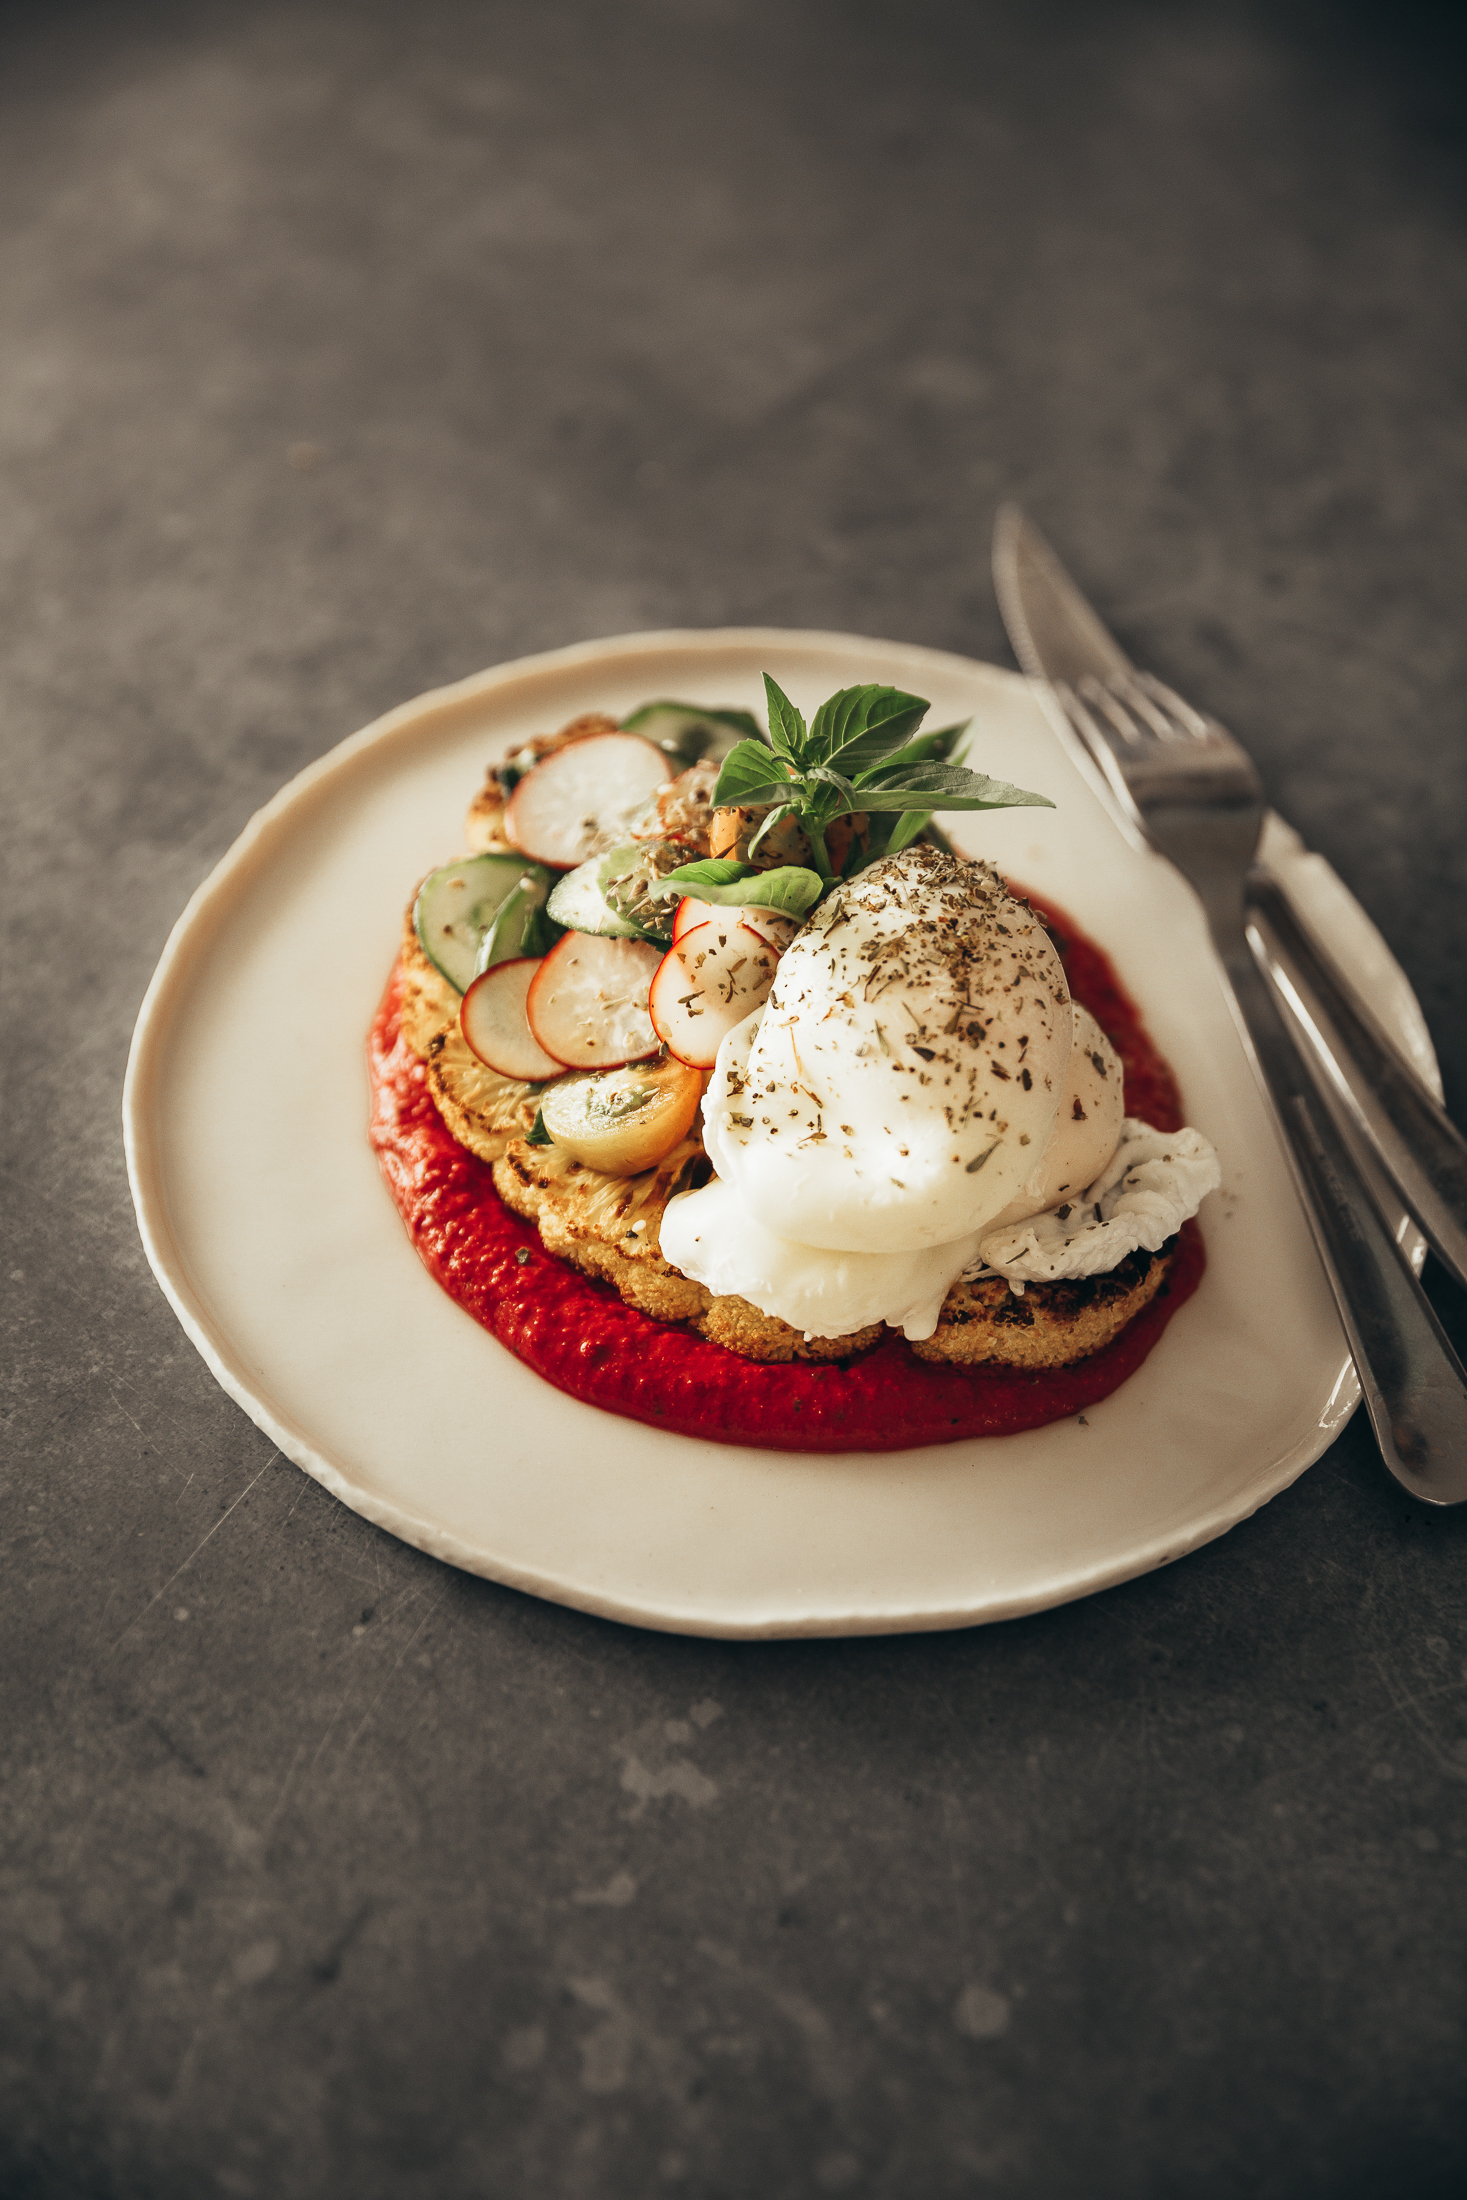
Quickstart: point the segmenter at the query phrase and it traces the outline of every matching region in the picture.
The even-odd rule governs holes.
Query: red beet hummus
[[[1048,1371],[934,1365],[918,1360],[896,1333],[853,1364],[759,1364],[628,1307],[611,1287],[588,1278],[543,1250],[535,1228],[501,1204],[488,1166],[459,1145],[445,1127],[426,1089],[424,1066],[398,1033],[399,979],[395,971],[370,1032],[371,1142],[420,1258],[451,1297],[538,1375],[585,1403],[691,1437],[799,1452],[878,1451],[1017,1432],[1068,1417],[1111,1394],[1142,1364],[1176,1309],[1196,1288],[1206,1263],[1201,1233],[1188,1222],[1163,1289],[1107,1349],[1066,1368]],[[1165,1130],[1182,1127],[1176,1082],[1106,958],[1060,911],[1038,905],[1061,950],[1072,992],[1107,1032],[1124,1065],[1126,1112]]]

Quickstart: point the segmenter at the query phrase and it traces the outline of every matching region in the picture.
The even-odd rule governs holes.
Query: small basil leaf
[[[806,740],[807,730],[802,714],[767,673],[763,675],[768,705],[770,746],[781,755],[796,764],[800,761]]]
[[[757,881],[746,882],[742,905],[803,917],[819,899],[827,884],[818,873],[804,866],[785,866],[759,874]]]
[[[688,891],[695,898],[720,906],[760,908],[802,917],[819,898],[826,884],[815,871],[801,866],[786,866],[761,872],[751,870],[746,878],[717,885],[690,881]],[[671,888],[675,881],[670,877],[661,882],[664,890]],[[689,870],[713,868],[709,865],[694,865]]]
[[[815,757],[849,774],[866,767],[900,746],[915,732],[930,705],[925,700],[887,686],[874,685],[840,691],[821,706],[812,725],[809,746]]]
[[[533,1126],[526,1138],[526,1144],[537,1147],[548,1146],[555,1143],[545,1126],[543,1118],[543,1110],[537,1109]]]
[[[931,823],[932,811],[912,810],[899,816],[887,839],[885,852],[889,855],[894,855],[910,844]]]
[[[902,783],[911,766],[928,762],[954,762],[952,750],[966,745],[956,737],[966,736],[969,727],[962,726],[925,736],[908,743],[869,768],[854,775],[858,786]]]
[[[968,750],[977,720],[970,718],[922,737],[922,745],[930,745],[930,753],[935,757],[955,764],[961,761]]]
[[[870,812],[897,812],[923,808],[931,810],[974,810],[1028,806],[1055,807],[1051,799],[962,768],[936,763],[924,763],[909,768],[901,786],[863,788],[859,794],[860,806]]]
[[[755,865],[729,858],[706,858],[689,863],[672,870],[647,890],[659,898],[675,894],[681,899],[693,893],[698,898],[708,898],[714,890],[733,885],[755,874]]]
[[[564,928],[548,916],[542,905],[534,909],[527,919],[520,945],[520,953],[527,957],[544,958],[564,934]]]
[[[785,763],[760,744],[742,740],[734,747],[722,765],[712,799],[714,808],[730,806],[752,806],[780,798],[780,789],[788,793],[789,771]]]
[[[797,804],[782,801],[769,810],[748,843],[748,852],[752,857],[772,830],[788,816],[799,814]]]
[[[836,788],[848,809],[857,811],[861,806],[855,788],[849,778],[827,764],[811,768],[807,776],[808,780],[818,781]]]

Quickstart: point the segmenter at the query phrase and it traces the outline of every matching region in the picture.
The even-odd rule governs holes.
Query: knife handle
[[[1233,940],[1218,940],[1241,1033],[1271,1110],[1344,1325],[1377,1441],[1389,1470],[1413,1496],[1443,1506],[1467,1501],[1467,1377],[1329,1109],[1316,1091],[1308,1068],[1242,930]]]
[[[1328,1088],[1336,1093],[1381,1160],[1402,1201],[1445,1266],[1467,1288],[1467,1143],[1363,1006],[1358,1003],[1296,913],[1276,879],[1256,868],[1246,882],[1252,944],[1278,978],[1310,1044],[1311,1059]]]

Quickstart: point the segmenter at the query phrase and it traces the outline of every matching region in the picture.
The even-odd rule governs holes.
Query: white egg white
[[[978,1256],[979,1237],[904,1254],[834,1251],[802,1245],[765,1229],[747,1210],[732,1187],[716,1179],[702,1190],[672,1199],[663,1216],[659,1240],[662,1257],[718,1295],[738,1296],[812,1337],[844,1337],[875,1323],[888,1322],[916,1340],[932,1335],[950,1285]]]
[[[718,1176],[762,1229],[801,1245],[848,1253],[909,1254],[967,1239],[1036,1187],[1035,1174],[1054,1132],[1073,1050],[1074,1012],[1057,951],[1030,909],[1012,897],[995,871],[921,844],[865,869],[833,893],[783,955],[768,1002],[724,1040],[704,1104],[705,1143]]]
[[[1119,1056],[1091,1013],[1076,1002],[1073,1045],[1051,1137],[1024,1191],[983,1227],[988,1232],[1056,1207],[1067,1198],[1076,1197],[1099,1177],[1117,1149],[1124,1119],[1124,1072]]]

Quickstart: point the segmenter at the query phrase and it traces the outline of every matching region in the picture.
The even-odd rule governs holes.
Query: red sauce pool
[[[895,1334],[854,1364],[761,1365],[627,1307],[611,1287],[583,1276],[543,1250],[535,1227],[506,1209],[493,1189],[490,1168],[452,1139],[427,1093],[424,1066],[401,1039],[398,1024],[399,980],[395,971],[370,1032],[371,1143],[418,1254],[440,1285],[511,1352],[553,1385],[588,1404],[692,1437],[799,1452],[876,1451],[1017,1432],[1072,1416],[1112,1393],[1144,1362],[1172,1315],[1198,1285],[1206,1262],[1201,1233],[1188,1223],[1162,1291],[1107,1349],[1068,1368],[1050,1371],[928,1365]],[[1105,1029],[1124,1064],[1127,1112],[1166,1130],[1183,1122],[1176,1083],[1102,951],[1051,905],[1036,904],[1056,935],[1073,993]]]

